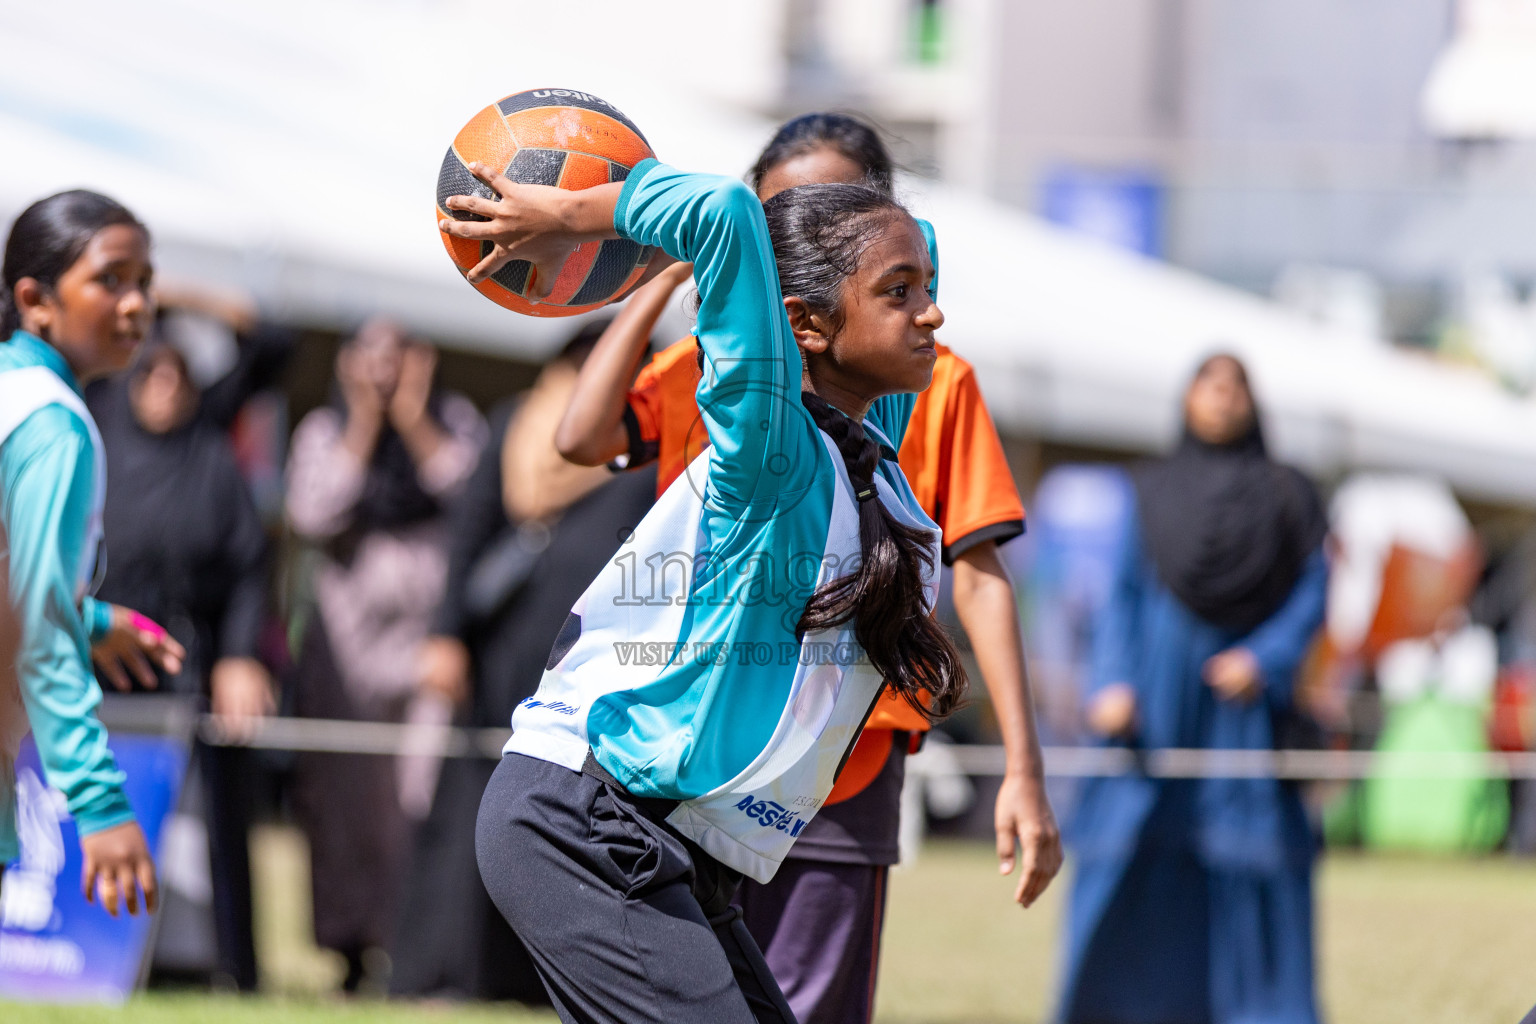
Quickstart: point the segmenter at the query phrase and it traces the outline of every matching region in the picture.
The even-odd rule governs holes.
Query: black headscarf
[[[1198,439],[1187,426],[1173,456],[1145,464],[1133,474],[1144,541],[1158,575],[1179,600],[1207,622],[1233,631],[1248,632],[1270,617],[1283,604],[1300,577],[1305,560],[1318,548],[1327,533],[1327,519],[1315,487],[1302,473],[1269,459],[1256,408],[1249,431],[1231,443],[1216,445]]]
[[[255,655],[266,610],[267,537],[224,430],[200,412],[162,434],[145,429],[133,412],[133,387],[169,347],[186,372],[180,355],[158,335],[151,335],[131,372],[91,384],[85,397],[103,438],[108,484],[104,510],[106,570],[98,598],[137,609],[169,629],[188,649],[184,671],[165,685],[172,689],[196,690],[206,685],[208,672],[220,657]]]

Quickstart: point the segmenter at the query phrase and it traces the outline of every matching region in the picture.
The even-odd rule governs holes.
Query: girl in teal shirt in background
[[[63,792],[81,838],[84,894],[116,917],[120,904],[131,914],[156,908],[157,889],[153,859],[122,789],[122,779],[96,711],[102,697],[90,665],[93,657],[108,680],[126,689],[128,672],[153,687],[152,661],[175,673],[185,652],[163,629],[131,610],[95,601],[87,594],[97,565],[104,483],[101,442],[80,393],[84,384],[127,367],[153,320],[148,232],[125,207],[98,193],[71,190],[34,203],[18,217],[6,242],[0,280],[0,416],[0,560],[8,601],[0,612],[15,649],[0,660],[0,868],[17,856],[14,764],[18,742],[30,727],[49,782]]]

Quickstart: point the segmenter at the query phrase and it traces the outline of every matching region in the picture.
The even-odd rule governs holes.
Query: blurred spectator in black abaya
[[[136,678],[119,672],[101,681],[106,689],[184,693],[223,718],[236,733],[275,708],[272,681],[257,652],[268,605],[268,541],[248,488],[240,474],[226,431],[248,396],[277,375],[291,346],[285,332],[259,326],[243,304],[214,300],[197,303],[198,293],[178,291],[176,309],[191,304],[241,338],[240,351],[221,378],[204,391],[196,385],[185,354],[169,341],[162,321],[128,373],[92,388],[87,398],[104,440],[108,482],[103,522],[108,566],[99,593],[103,599],[138,609],[166,627],[188,650],[183,670],[172,679],[154,675],[147,665]],[[208,839],[218,970],[226,982],[248,992],[257,986],[257,967],[252,931],[251,886],[247,838],[251,809],[249,750],[197,745],[195,754]]]
[[[507,728],[516,705],[536,690],[551,647],[572,605],[652,505],[655,486],[654,469],[617,475],[602,467],[578,467],[563,460],[554,446],[555,430],[569,403],[577,372],[606,324],[585,326],[544,370],[531,390],[492,411],[491,439],[465,490],[449,508],[450,558],[448,584],[424,653],[422,686],[450,696],[458,705],[458,725]],[[485,893],[475,858],[475,822],[481,795],[497,761],[460,757],[444,763],[430,814],[416,833],[411,870],[407,874],[395,947],[393,995],[546,1002],[544,991],[523,948]]]

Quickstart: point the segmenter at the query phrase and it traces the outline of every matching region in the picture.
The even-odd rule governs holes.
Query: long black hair
[[[85,190],[69,190],[34,202],[17,217],[7,238],[0,276],[0,341],[7,340],[21,325],[20,312],[15,303],[14,290],[20,280],[31,277],[48,290],[55,287],[60,277],[78,260],[93,237],[107,226],[128,225],[148,233],[147,229],[126,207],[105,195]]]
[[[892,192],[893,163],[877,129],[856,117],[843,113],[821,112],[799,116],[781,125],[749,171],[753,192],[759,191],[764,177],[770,170],[786,161],[821,148],[831,148],[863,168],[868,186],[888,195]]]
[[[882,457],[881,445],[856,422],[814,394],[805,391],[801,400],[821,430],[831,437],[842,456],[858,502],[861,555],[857,570],[817,588],[796,627],[800,634],[853,622],[855,635],[875,668],[902,699],[930,720],[944,716],[960,702],[967,681],[956,647],[926,606],[924,578],[933,568],[932,533],[897,521],[876,494],[875,474]],[[843,283],[856,272],[865,250],[892,218],[909,216],[903,207],[886,192],[860,185],[818,184],[787,189],[764,204],[783,295],[797,297],[836,334],[843,327]]]

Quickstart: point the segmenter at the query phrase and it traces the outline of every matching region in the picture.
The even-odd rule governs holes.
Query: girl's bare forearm
[[[619,237],[614,225],[614,213],[624,186],[624,182],[613,182],[586,189],[568,192],[561,204],[560,217],[562,232],[581,242],[611,239]]]
[[[954,563],[954,599],[957,612],[971,644],[997,718],[1005,750],[1007,774],[1039,780],[1043,778],[1043,765],[1035,723],[1022,639],[1012,583],[993,543],[985,543],[962,553]]]
[[[656,326],[677,285],[687,278],[687,268],[669,267],[656,279],[638,289],[604,332],[582,368],[571,402],[556,434],[556,447],[567,460],[583,465],[601,465],[622,454],[628,443],[622,420],[630,383]]]

